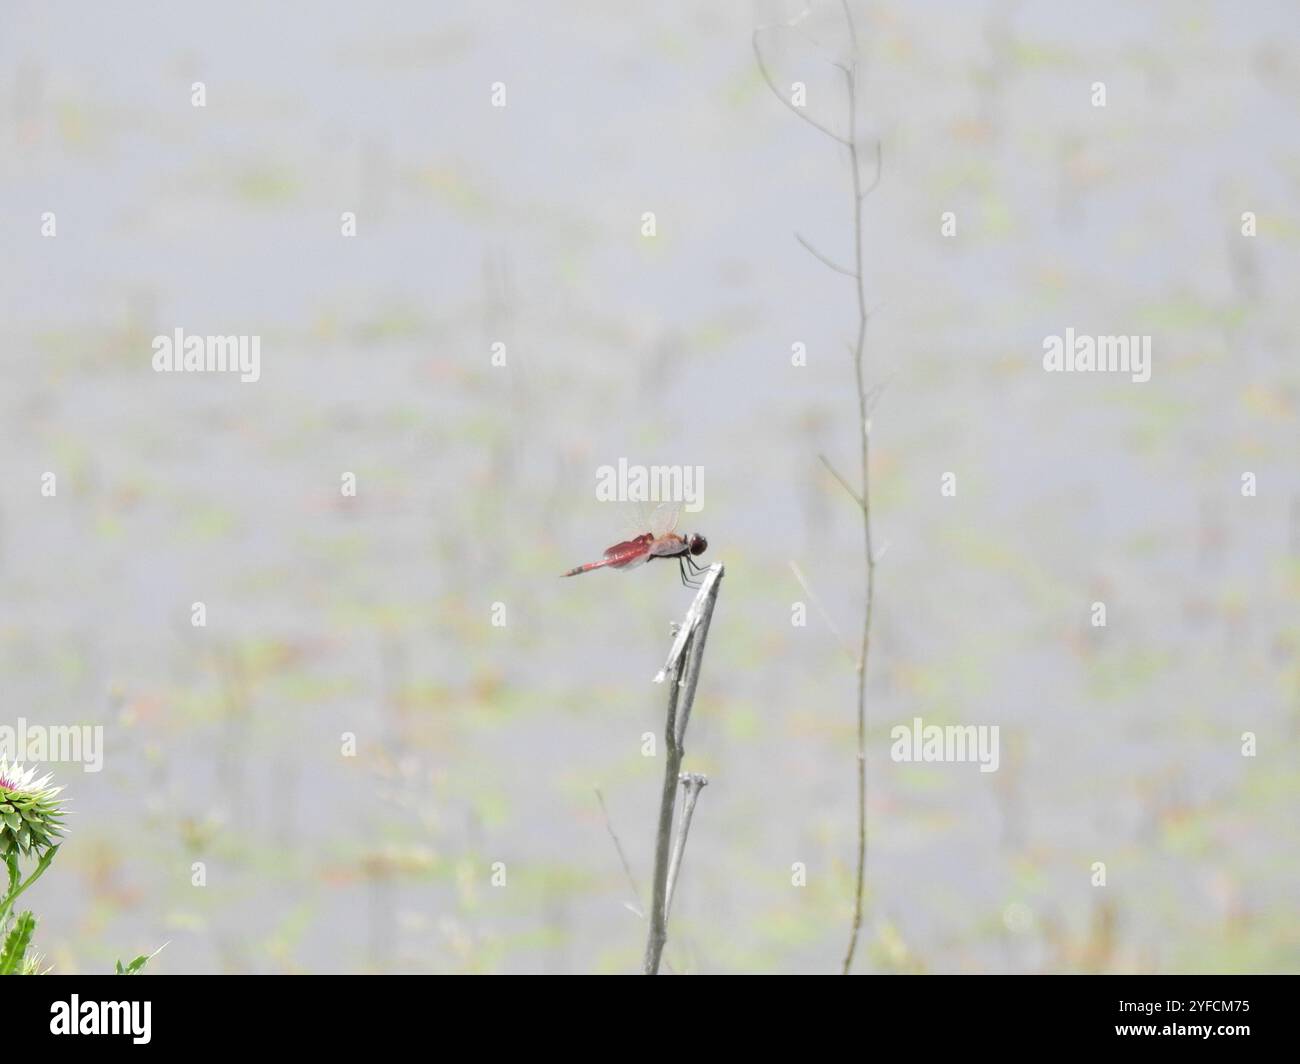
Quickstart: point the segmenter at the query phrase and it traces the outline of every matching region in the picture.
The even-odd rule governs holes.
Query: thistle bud
[[[0,757],[0,859],[16,852],[23,856],[40,855],[59,842],[63,832],[63,807],[56,799],[63,787],[49,787],[50,775],[35,781],[35,767],[24,770],[21,764],[11,765]]]

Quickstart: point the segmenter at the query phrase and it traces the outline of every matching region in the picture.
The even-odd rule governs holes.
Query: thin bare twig
[[[886,379],[872,388],[867,395],[867,410],[868,414],[872,413],[885,389],[892,382],[894,374],[890,374]],[[874,309],[871,314],[875,313]]]
[[[819,597],[807,581],[798,564],[791,560],[788,564],[805,593],[815,606],[840,647],[856,668],[856,656],[845,640],[840,630],[823,605]]]
[[[831,464],[828,458],[822,454],[818,454],[819,459],[825,467],[859,507],[862,508],[864,504],[862,498],[858,493],[836,469]]]
[[[700,792],[709,782],[706,775],[694,773],[687,773],[680,776],[681,785],[686,792],[682,817],[674,845],[668,873],[665,920],[670,915],[680,867],[696,804]]]
[[[851,349],[859,411],[861,489],[855,491],[823,455],[821,461],[855,502],[862,514],[866,579],[861,648],[856,658],[857,684],[857,853],[854,887],[854,906],[849,939],[841,970],[845,975],[851,970],[862,923],[867,857],[866,682],[874,604],[876,555],[873,549],[870,501],[870,415],[880,390],[867,391],[864,368],[868,324],[871,316],[867,306],[863,268],[863,201],[880,183],[883,173],[882,145],[878,140],[874,147],[874,174],[869,183],[865,182],[862,153],[857,140],[857,99],[860,44],[848,0],[841,2],[851,44],[852,60],[848,66],[836,64],[844,74],[848,100],[848,136],[842,136],[810,119],[777,89],[763,62],[756,30],[752,41],[760,71],[776,97],[799,116],[848,149],[851,167],[854,241],[854,260],[852,268],[834,267],[855,279],[857,314],[856,339]],[[801,243],[829,265],[835,266],[800,239]]]
[[[658,974],[667,935],[669,868],[673,860],[680,864],[681,854],[671,855],[672,829],[677,791],[684,754],[684,739],[698,684],[709,627],[724,568],[719,562],[710,567],[678,633],[665,667],[656,678],[656,683],[671,676],[665,731],[665,766],[657,828],[649,930],[643,966],[644,975]],[[679,846],[684,849],[686,838],[684,830],[679,837]]]
[[[758,41],[759,35],[763,30],[770,27],[760,27],[753,32],[752,39],[752,46],[759,69],[764,79],[775,96],[790,110],[805,122],[837,142],[848,146],[849,141],[814,119],[803,110],[792,103],[777,87],[770,74],[762,56]]]
[[[855,265],[857,276],[858,327],[854,355],[855,379],[859,405],[862,486],[860,496],[863,525],[866,583],[863,628],[857,672],[857,784],[858,840],[852,925],[841,970],[844,975],[851,971],[861,927],[865,887],[867,847],[866,710],[866,682],[874,601],[876,557],[873,548],[870,502],[870,435],[869,402],[864,375],[864,357],[869,316],[863,276],[862,201],[879,183],[882,172],[881,143],[876,144],[876,174],[869,188],[863,192],[861,159],[857,141],[857,34],[847,0],[842,4],[854,47],[855,60],[845,79],[849,100],[849,140],[854,198],[854,231]]]
[[[853,55],[856,57],[860,52],[856,28],[848,2],[848,0],[842,0],[842,5],[849,32]]]
[[[879,184],[883,173],[882,143],[878,140],[875,145],[875,174],[871,182],[866,188],[856,192],[856,198],[860,202],[870,195]],[[856,62],[849,72],[850,76],[856,72]]]
[[[640,907],[641,893],[620,840],[612,825],[612,821],[600,788],[596,786],[594,790],[604,816],[606,827],[615,847],[634,899],[634,903],[628,906],[638,917],[645,919],[645,914]]]
[[[856,274],[851,270],[838,264],[822,253],[800,234],[796,233],[795,238],[808,252],[829,268],[848,277],[856,279]]]

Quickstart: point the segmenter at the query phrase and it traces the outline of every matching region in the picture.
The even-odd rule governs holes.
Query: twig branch
[[[684,742],[701,670],[706,641],[723,571],[721,563],[714,563],[699,590],[692,611],[699,607],[696,620],[697,636],[693,640],[688,656],[687,668],[683,679],[684,693],[676,735],[678,748],[684,753]]]
[[[857,31],[848,0],[841,0],[851,46],[852,59],[849,65],[836,64],[844,74],[848,99],[848,136],[842,136],[816,122],[796,107],[776,87],[763,62],[756,29],[752,42],[759,69],[774,94],[789,109],[848,150],[851,164],[854,243],[854,261],[851,269],[836,267],[799,238],[816,256],[839,271],[854,277],[858,312],[856,341],[851,349],[859,411],[861,490],[854,490],[822,455],[820,459],[857,505],[862,514],[866,579],[861,649],[857,657],[857,803],[858,837],[853,914],[849,940],[841,970],[845,975],[851,970],[862,922],[867,850],[866,801],[866,679],[874,601],[876,555],[873,549],[870,501],[870,414],[879,392],[866,390],[864,364],[869,313],[867,306],[863,268],[862,203],[881,182],[883,171],[882,145],[878,140],[874,147],[874,176],[865,184],[862,155],[857,138],[858,58],[861,54]]]
[[[858,202],[865,200],[875,189],[879,185],[883,172],[882,143],[878,140],[875,145],[875,174],[870,184],[864,189],[856,193]],[[850,72],[850,78],[856,70],[856,63]],[[855,167],[858,165],[855,160]]]
[[[836,469],[831,464],[825,455],[819,454],[819,459],[825,467],[854,501],[860,510],[864,505],[863,499],[858,493]]]
[[[706,601],[711,616],[713,602],[716,598],[715,586],[722,576],[725,568],[719,563],[715,563],[708,571],[696,597],[693,601],[676,636],[665,665],[654,678],[654,683],[662,683],[670,672],[676,668],[683,654],[687,640],[701,621]]]
[[[867,413],[871,414],[888,384],[892,382],[894,374],[890,374],[885,380],[875,386],[868,392],[867,399]],[[869,315],[869,317],[877,311],[873,310]]]
[[[600,788],[596,786],[594,790],[604,816],[606,827],[615,847],[634,899],[634,903],[629,904],[629,908],[639,917],[645,919],[645,914],[640,908],[641,893],[620,840],[613,827],[611,819]]]
[[[665,920],[670,915],[681,862],[699,794],[708,783],[708,777],[702,774],[689,773],[680,775],[680,782],[686,793],[681,821],[673,848],[667,881],[665,909]]]
[[[710,568],[678,632],[664,668],[656,678],[658,683],[671,676],[665,728],[665,766],[657,828],[649,930],[643,965],[643,974],[652,975],[658,973],[667,936],[669,863],[679,864],[689,825],[684,823],[675,855],[671,852],[672,830],[677,789],[684,752],[684,739],[698,683],[708,631],[725,567],[716,562]]]
[[[656,838],[654,873],[651,901],[650,926],[643,966],[643,974],[657,974],[667,936],[666,887],[676,790],[682,757],[682,751],[677,742],[677,722],[678,702],[682,686],[674,669],[670,690],[665,731],[665,765]],[[692,642],[694,632],[690,630],[686,643]]]
[[[795,106],[777,87],[768,70],[762,56],[758,41],[759,35],[765,27],[760,27],[753,32],[752,39],[752,46],[759,69],[764,79],[774,95],[790,110],[797,116],[810,125],[835,141],[848,147],[849,141],[814,119],[803,110]]]
[[[797,563],[791,560],[788,564],[801,587],[815,606],[840,647],[856,668],[856,656],[853,650],[849,647],[840,630],[823,605],[820,599],[806,579]]]
[[[849,103],[849,148],[852,174],[855,265],[857,276],[858,329],[853,359],[858,400],[861,455],[861,489],[859,496],[863,525],[866,584],[861,647],[857,665],[857,792],[858,838],[854,893],[854,906],[850,934],[841,970],[844,975],[851,971],[862,922],[866,874],[867,843],[866,714],[866,682],[874,601],[876,556],[873,547],[870,501],[870,398],[865,384],[864,361],[869,314],[863,276],[862,207],[863,199],[879,184],[882,172],[881,145],[876,143],[876,173],[870,186],[863,192],[861,158],[856,138],[857,116],[857,58],[845,76]],[[848,3],[844,0],[844,13],[857,57],[858,51],[856,31]]]
[[[800,234],[796,233],[795,238],[808,252],[829,268],[848,277],[856,279],[856,275],[853,270],[842,266],[832,260],[817,249]]]
[[[842,0],[842,5],[849,32],[853,55],[855,56],[859,54],[859,48],[856,28],[848,2],[848,0]]]

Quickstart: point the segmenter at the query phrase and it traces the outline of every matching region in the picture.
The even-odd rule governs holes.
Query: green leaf
[[[5,940],[3,948],[0,952],[0,975],[9,975],[21,971],[26,953],[38,922],[31,911],[24,911],[18,917],[12,930]]]
[[[120,959],[116,963],[116,975],[137,975],[149,961],[158,955],[167,944],[167,942],[152,954],[137,956],[124,967]]]
[[[23,822],[19,815],[13,811],[8,812],[0,812],[0,817],[8,826],[11,830],[18,831]]]

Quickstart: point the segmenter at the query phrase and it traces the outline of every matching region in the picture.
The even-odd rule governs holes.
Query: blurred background
[[[35,945],[60,972],[97,972],[168,942],[150,972],[627,972],[639,966],[662,760],[642,756],[643,733],[663,731],[664,691],[651,682],[690,598],[669,566],[556,579],[618,538],[620,518],[594,497],[597,467],[618,462],[703,466],[705,507],[690,522],[727,566],[689,736],[686,768],[707,773],[672,917],[666,961],[675,972],[835,971],[848,934],[855,840],[854,671],[825,618],[854,642],[864,600],[860,521],[816,455],[856,477],[853,286],[798,247],[795,232],[845,262],[853,252],[847,154],[775,100],[756,71],[751,34],[801,16],[802,3],[73,4],[4,1],[0,29],[0,722],[104,726],[104,771],[49,764],[73,809],[69,841],[29,898],[42,920]],[[1300,14],[1291,3],[854,3],[864,62],[858,134],[882,142],[884,177],[864,208],[870,384],[886,384],[873,418],[874,528],[882,545],[869,690],[869,891],[859,971],[1300,971],[1300,478],[1297,474]],[[806,83],[809,116],[844,130],[847,41],[838,4],[814,4],[794,31],[771,27],[758,37],[777,84]],[[913,719],[1000,726],[1001,768],[891,762],[889,729]],[[1043,373],[1042,340],[1065,331],[1152,336],[1152,379]],[[261,336],[261,379],[151,371],[153,336],[185,332]],[[625,848],[641,898],[627,882],[610,831]]]

